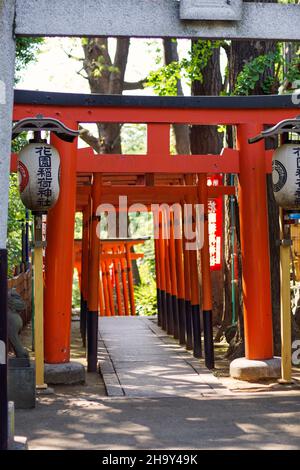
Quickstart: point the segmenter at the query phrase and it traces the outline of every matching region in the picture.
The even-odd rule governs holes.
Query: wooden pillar
[[[76,196],[77,143],[77,139],[72,143],[64,142],[52,133],[51,142],[57,149],[61,158],[60,185],[60,194],[58,202],[49,212],[47,218],[47,243],[45,265],[44,324],[45,352],[45,362],[50,363],[62,363],[69,362],[70,356],[71,319],[73,272],[74,231]],[[66,125],[73,129],[77,128],[77,123],[67,120]]]
[[[110,266],[108,261],[105,261],[105,268],[107,281],[108,291],[109,302],[111,315],[114,316],[115,316],[115,309],[113,291],[113,287],[110,270]]]
[[[200,302],[199,293],[200,285],[199,287],[198,266],[197,253],[196,249],[192,249],[194,250],[190,250],[190,264],[191,286],[191,298],[192,314],[193,336],[193,353],[195,358],[200,358],[202,354],[201,335],[200,310]]]
[[[105,316],[105,308],[104,301],[103,284],[102,271],[101,267],[101,263],[100,262],[99,271],[99,305],[100,315],[101,317]],[[101,255],[100,253],[100,257],[101,259]]]
[[[44,381],[44,290],[43,267],[43,229],[42,214],[34,216],[34,244],[35,242],[34,251],[34,310],[35,314],[34,319],[34,339],[35,361],[36,385],[37,389],[46,389],[47,387]]]
[[[126,271],[125,250],[124,244],[119,245],[119,253],[123,255],[124,255],[124,259],[122,255],[121,260],[121,278],[122,280],[123,298],[125,314],[127,316],[131,315],[130,314],[129,309],[129,300],[128,287]]]
[[[161,306],[161,326],[165,331],[167,327],[167,310],[166,287],[166,282],[165,259],[165,246],[163,238],[163,216],[161,212],[159,214],[159,237],[158,241],[159,251],[159,256],[160,278],[160,284]]]
[[[185,307],[185,293],[184,272],[183,249],[183,238],[175,238],[176,265],[177,279],[177,285],[178,307],[179,329],[179,343],[183,345],[186,343],[186,330]],[[180,220],[174,220],[174,224],[181,226]],[[181,233],[182,237],[184,235]]]
[[[131,314],[133,317],[136,313],[135,307],[134,288],[134,284],[132,270],[132,261],[130,247],[126,242],[125,245],[125,249],[127,268],[128,283],[129,291],[129,296],[130,304]]]
[[[200,252],[201,259],[202,293],[202,309],[203,319],[204,341],[204,345],[205,361],[206,367],[210,369],[214,368],[214,345],[213,336],[212,313],[212,289],[210,265],[209,240],[208,219],[208,197],[207,178],[207,174],[198,174],[198,193],[199,203],[204,205],[204,219],[203,236],[204,234],[203,246]]]
[[[190,350],[193,349],[193,344],[192,321],[192,316],[191,295],[190,264],[190,251],[186,248],[187,240],[185,234],[185,226],[187,222],[184,215],[184,203],[182,206],[182,215],[183,237],[183,248],[184,270],[185,292],[185,312],[186,334],[186,349]]]
[[[88,281],[89,249],[89,223],[91,215],[91,208],[89,203],[83,211],[82,234],[82,250],[81,269],[82,273],[81,296],[81,300],[80,323],[80,328],[83,347],[86,347],[86,329],[87,317],[88,303],[87,305],[88,297]]]
[[[111,316],[110,302],[109,297],[108,287],[107,276],[106,266],[104,262],[101,263],[102,273],[102,278],[103,288],[104,298],[105,312],[105,316]]]
[[[113,261],[114,268],[115,282],[116,295],[117,299],[118,312],[118,316],[123,316],[124,312],[123,311],[121,295],[120,281],[119,268],[119,260],[115,258]],[[113,254],[115,254],[117,250],[113,250]]]
[[[158,326],[162,326],[161,314],[162,316],[161,294],[160,273],[160,266],[159,259],[160,261],[159,248],[159,241],[157,238],[154,240],[155,254],[155,266],[156,276],[157,296],[157,304],[158,322]]]
[[[280,249],[280,269],[281,291],[281,378],[280,382],[283,383],[288,384],[292,382],[292,335],[291,312],[291,299],[290,276],[290,249],[291,247],[290,226],[286,226],[284,222],[284,213],[283,209],[280,209],[280,238],[281,242]]]
[[[172,294],[172,300],[173,322],[174,326],[173,330],[173,334],[175,339],[179,339],[179,313],[178,302],[177,283],[176,260],[175,242],[174,233],[174,213],[170,213],[170,238],[169,243],[170,265],[170,275]]]
[[[97,209],[101,202],[102,180],[102,175],[96,172],[93,176],[92,192],[91,196],[92,202],[92,214],[90,238],[89,274],[88,304],[87,325],[87,329],[88,349],[87,353],[88,365],[88,372],[97,372],[97,359],[98,337],[98,319],[99,297],[99,274],[100,252],[100,245],[97,230],[99,219],[97,215]]]
[[[165,250],[164,248],[165,256],[165,265],[166,287],[166,305],[167,309],[166,322],[166,327],[167,334],[172,335],[174,334],[174,320],[173,316],[172,293],[171,277],[170,258],[170,241],[165,234],[164,242]],[[165,220],[165,224],[167,224],[166,215],[164,213]]]
[[[252,123],[237,125],[237,142],[240,156],[239,193],[241,245],[242,255],[242,282],[244,310],[245,351],[247,359],[261,360],[273,358],[273,353],[272,314],[271,295],[270,264],[268,229],[267,196],[266,189],[265,156],[264,140],[251,146],[247,143],[249,138],[259,134],[263,130],[259,124]]]

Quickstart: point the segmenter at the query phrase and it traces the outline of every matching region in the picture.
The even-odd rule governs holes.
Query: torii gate
[[[0,0],[0,40],[5,47],[0,48],[0,197],[1,204],[0,217],[0,288],[0,311],[5,313],[1,316],[0,327],[0,429],[0,449],[7,449],[7,320],[6,316],[7,304],[7,288],[6,284],[7,262],[6,242],[7,230],[8,182],[11,142],[10,142],[13,107],[13,94],[15,51],[15,35],[24,36],[105,36],[166,37],[248,39],[266,39],[300,41],[299,25],[300,15],[299,5],[248,3],[237,0],[232,1],[233,10],[228,12],[228,2],[221,2],[217,17],[215,8],[213,16],[208,5],[205,14],[200,0],[165,0],[161,2],[154,0],[144,0],[142,9],[140,0],[88,0],[84,2],[80,0],[73,0],[70,6],[69,0],[39,0]],[[255,196],[264,197],[261,162],[257,155],[254,166],[249,163],[255,159],[245,145],[250,133],[254,135],[261,128],[262,120],[255,115],[257,124],[243,123],[237,120],[233,123],[240,122],[239,138],[241,158],[240,174],[241,188],[245,185],[249,175],[260,187]],[[244,196],[247,191],[242,189],[242,206],[249,205]],[[227,7],[225,16],[219,16],[220,9]],[[250,246],[249,235],[245,234],[244,242]],[[259,219],[266,215],[264,206]],[[256,148],[258,154],[259,148],[262,154],[263,150],[259,144]],[[266,251],[267,247],[263,242],[262,249]],[[74,148],[68,152],[76,153]],[[214,123],[218,122],[217,115]],[[243,269],[246,277],[247,270]],[[252,255],[250,250],[247,255]]]
[[[45,344],[46,362],[64,362],[69,360],[69,330],[66,322],[61,321],[70,314],[72,280],[73,232],[75,206],[85,207],[89,196],[97,202],[93,212],[92,231],[96,232],[97,219],[95,210],[100,202],[115,202],[119,194],[127,195],[132,202],[141,201],[150,203],[156,197],[158,201],[172,202],[194,196],[198,189],[192,185],[151,185],[103,185],[103,178],[108,180],[123,174],[130,175],[145,174],[164,175],[222,173],[239,173],[239,196],[240,206],[246,348],[246,356],[250,359],[267,359],[273,356],[267,208],[265,174],[271,171],[270,152],[265,152],[263,143],[250,147],[247,139],[259,133],[265,123],[275,123],[283,119],[294,116],[297,111],[289,96],[243,97],[213,97],[167,98],[105,96],[16,91],[14,120],[40,114],[50,117],[57,117],[71,128],[76,128],[80,122],[118,122],[147,123],[148,155],[94,155],[91,149],[77,149],[77,144],[66,144],[53,137],[53,141],[63,157],[61,171],[61,195],[59,201],[48,217],[48,247],[46,259],[45,328]],[[237,126],[237,149],[224,149],[222,155],[170,155],[170,123],[195,124],[227,124]],[[94,174],[94,185],[79,184],[76,197],[76,173],[85,175]],[[65,331],[64,340],[54,353],[51,343],[57,330]],[[209,197],[231,192],[231,187],[207,187]],[[91,301],[90,311],[96,313],[98,309],[97,289],[90,293]],[[96,273],[100,266],[96,263],[88,268]],[[60,291],[64,292],[65,296],[55,295]],[[95,239],[95,251],[99,244]],[[256,238],[259,232],[259,244]]]

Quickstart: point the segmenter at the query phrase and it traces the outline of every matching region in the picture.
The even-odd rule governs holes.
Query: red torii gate
[[[62,155],[60,200],[48,215],[48,244],[46,258],[45,319],[45,360],[52,363],[67,362],[69,358],[70,338],[70,326],[74,215],[76,207],[83,210],[88,200],[92,201],[85,218],[85,224],[89,219],[91,232],[90,247],[95,255],[86,268],[92,278],[99,268],[97,257],[96,225],[96,208],[101,201],[113,202],[118,194],[128,194],[132,201],[153,201],[156,197],[161,201],[166,199],[170,203],[183,197],[188,201],[197,190],[198,200],[205,202],[207,198],[222,194],[232,194],[233,189],[229,187],[206,188],[206,173],[239,173],[239,197],[243,275],[246,357],[250,359],[267,359],[273,357],[272,320],[266,186],[266,173],[271,171],[270,152],[265,152],[263,141],[250,147],[247,140],[262,131],[264,124],[273,124],[283,119],[294,117],[297,112],[289,97],[200,97],[194,98],[114,97],[16,91],[15,98],[14,120],[40,115],[59,119],[71,128],[76,128],[78,123],[111,122],[147,123],[148,129],[147,139],[148,143],[147,155],[94,155],[90,149],[77,149],[77,144],[66,144],[53,137],[53,143]],[[174,123],[202,125],[228,124],[237,126],[237,149],[225,149],[221,155],[170,155],[170,125]],[[98,288],[91,282],[89,286],[89,310],[92,319],[89,335],[92,344],[98,306]],[[120,174],[145,175],[144,184],[133,188],[116,183]],[[79,189],[76,202],[76,176],[78,174],[93,174],[93,185],[88,189]],[[181,175],[187,186],[169,185],[175,175]],[[197,189],[187,175],[193,174],[203,174]],[[203,291],[203,311],[209,310],[211,302],[208,294]],[[154,185],[160,174],[168,175],[168,185]],[[150,172],[153,177],[149,188],[147,181]],[[159,240],[161,255],[166,249]],[[91,350],[95,353],[95,343]],[[89,369],[94,370],[95,364]]]
[[[139,253],[131,252],[131,248],[136,245],[145,243],[146,239],[119,239],[115,240],[109,239],[104,239],[100,241],[100,279],[102,275],[102,285],[99,289],[99,307],[101,316],[111,316],[135,315],[134,286],[132,270],[132,261],[143,258],[145,254]],[[75,248],[74,267],[77,271],[80,287],[80,291],[84,299],[87,300],[87,293],[88,279],[83,279],[82,272],[82,257],[83,259],[82,240],[75,240]],[[115,312],[113,297],[111,294],[113,284],[115,285],[117,305],[117,311]],[[113,281],[111,278],[109,267],[113,264]],[[122,297],[121,294],[121,284],[122,286]]]

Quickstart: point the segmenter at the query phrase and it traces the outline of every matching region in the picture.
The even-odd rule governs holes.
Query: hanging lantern
[[[58,200],[60,189],[60,157],[56,148],[44,142],[31,143],[26,146],[20,151],[18,159],[18,166],[19,186],[21,199],[25,207],[35,212],[46,212],[54,206]]]
[[[274,152],[272,164],[272,176],[274,196],[277,204],[285,209],[300,209],[300,144],[285,144],[281,146]]]

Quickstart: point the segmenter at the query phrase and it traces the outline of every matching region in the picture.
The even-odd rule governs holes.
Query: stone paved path
[[[189,354],[156,325],[155,321],[146,317],[106,317],[99,320],[99,354],[100,366],[108,396],[149,397],[177,397],[225,394],[231,393],[206,369],[200,366],[198,361]]]

